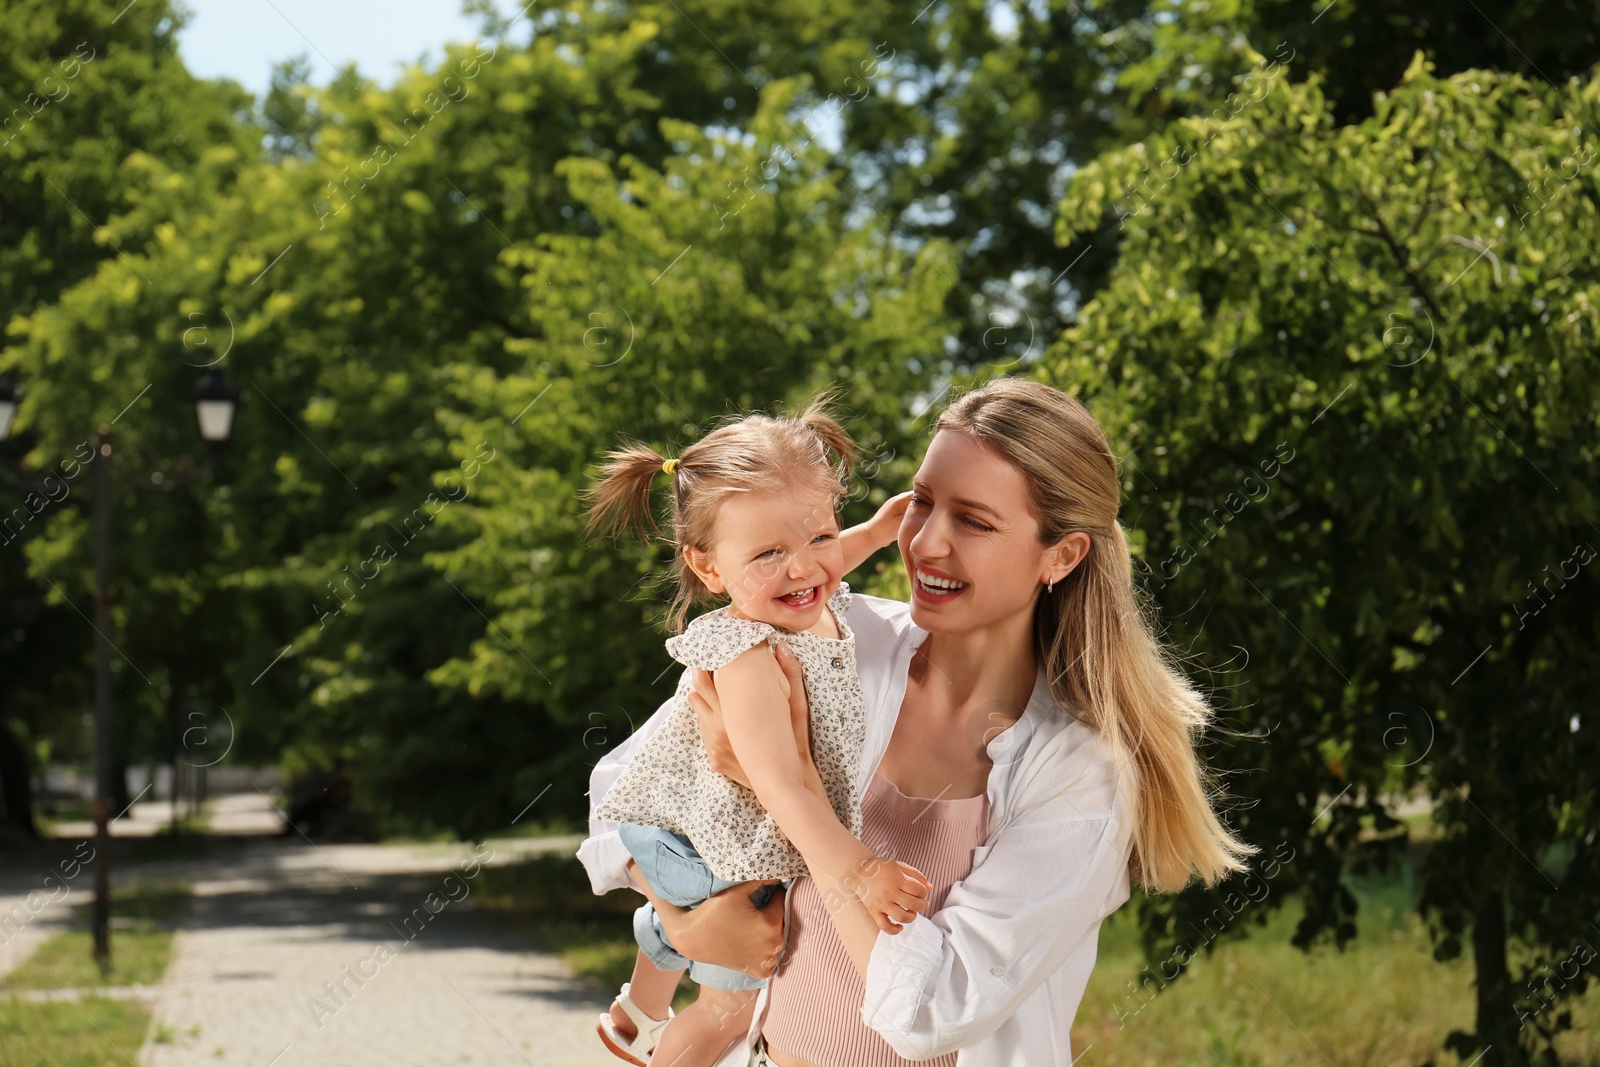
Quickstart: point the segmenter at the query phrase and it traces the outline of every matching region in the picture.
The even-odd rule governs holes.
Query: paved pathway
[[[82,890],[92,891],[92,869],[78,867],[76,880],[64,881],[63,872],[73,872],[74,843],[62,841],[31,849],[22,857],[7,856],[0,860],[0,979],[29,957],[46,937],[65,928],[72,906],[89,899]]]
[[[593,1018],[608,1004],[612,992],[575,979],[557,957],[537,952],[472,904],[474,858],[492,865],[536,849],[573,848],[577,842],[492,842],[475,853],[471,846],[386,846],[315,844],[295,835],[288,838],[233,838],[204,857],[139,864],[138,878],[183,877],[195,888],[165,980],[153,993],[153,1019],[143,1051],[122,1050],[141,1067],[333,1067],[432,1065],[535,1065],[539,1067],[610,1067],[619,1062],[605,1053],[593,1033]],[[0,974],[16,964],[65,918],[65,902],[39,913],[0,953]],[[7,868],[0,877],[0,915],[44,875]],[[222,804],[222,818],[248,824],[249,797]],[[71,904],[88,899],[74,890]],[[75,888],[90,889],[86,875]]]

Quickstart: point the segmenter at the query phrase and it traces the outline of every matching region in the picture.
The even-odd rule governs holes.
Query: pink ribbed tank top
[[[819,1067],[900,1067],[914,1063],[939,1067],[954,1067],[956,1052],[925,1061],[909,1061],[897,1055],[881,1036],[861,1021],[864,984],[833,928],[813,879],[802,876],[791,888],[790,951],[772,977],[762,1031],[769,1047]],[[877,772],[862,800],[863,842],[878,854],[905,862],[921,870],[933,884],[927,916],[941,908],[951,886],[970,874],[974,850],[987,836],[988,802],[986,793],[970,798],[945,799],[910,797]]]

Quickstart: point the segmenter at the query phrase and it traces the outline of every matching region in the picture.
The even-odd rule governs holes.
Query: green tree
[[[902,249],[876,217],[853,223],[853,197],[823,149],[795,147],[799,134],[786,118],[796,87],[781,81],[768,86],[746,139],[664,119],[661,130],[675,150],[659,169],[629,158],[612,167],[592,160],[570,159],[560,167],[575,202],[595,221],[596,233],[541,239],[526,293],[528,317],[542,324],[542,338],[507,343],[518,364],[504,373],[461,367],[457,454],[489,441],[503,457],[481,475],[470,504],[440,517],[462,533],[458,550],[430,554],[428,561],[482,603],[493,623],[471,648],[432,675],[441,684],[540,704],[551,755],[528,767],[525,796],[553,781],[566,789],[545,803],[567,815],[581,818],[588,770],[604,747],[622,740],[669,692],[677,671],[660,646],[671,551],[662,544],[610,546],[584,537],[580,493],[603,452],[629,437],[651,441],[671,456],[706,432],[719,416],[771,407],[836,382],[846,385],[851,421],[870,456],[842,521],[859,522],[909,479],[915,428],[904,409],[933,379],[925,342],[950,326],[943,318],[946,249]]]
[[[8,6],[0,37],[7,62],[0,69],[0,311],[9,323],[57,301],[65,291],[120,261],[129,284],[149,284],[126,266],[150,233],[115,226],[140,175],[127,161],[148,158],[179,172],[197,166],[213,150],[248,159],[254,139],[236,120],[250,99],[239,87],[203,81],[190,74],[175,52],[182,16],[167,0],[152,0],[132,8],[109,0],[21,0]],[[90,493],[84,462],[96,419],[109,422],[139,389],[94,405],[77,396],[36,397],[0,449],[0,462],[20,475],[0,485],[0,777],[5,782],[9,817],[30,828],[27,763],[41,753],[71,754],[82,740],[80,711],[87,705],[87,667],[94,634],[83,619],[25,558],[33,538],[57,515],[63,529],[82,530]],[[55,368],[27,367],[22,387],[47,393]],[[65,585],[74,604],[88,608],[86,569]],[[14,375],[19,365],[8,355],[0,366]]]
[[[152,386],[116,427],[128,468],[177,476],[199,468],[186,391],[196,365],[219,359],[247,392],[225,469],[184,496],[125,495],[118,519],[126,590],[170,589],[172,598],[123,596],[117,608],[127,659],[159,695],[197,662],[227,677],[215,700],[238,722],[241,756],[281,756],[289,770],[342,760],[384,827],[469,833],[503,826],[552,779],[562,786],[535,818],[582,812],[581,738],[617,665],[575,642],[580,618],[640,662],[660,654],[637,605],[582,587],[580,575],[615,569],[606,546],[576,546],[568,514],[549,513],[518,537],[518,557],[480,570],[540,589],[538,615],[452,561],[477,528],[460,520],[501,479],[570,501],[594,452],[622,430],[658,425],[673,403],[703,420],[737,403],[767,404],[877,351],[863,382],[884,381],[882,403],[898,407],[918,341],[940,292],[940,250],[895,247],[872,219],[858,220],[819,147],[802,148],[777,109],[761,115],[764,148],[788,148],[759,178],[754,147],[663,114],[662,100],[638,84],[658,32],[644,20],[573,49],[552,35],[518,49],[488,41],[451,48],[438,67],[411,69],[389,90],[347,71],[322,90],[298,88],[293,70],[281,71],[274,157],[260,162],[217,150],[184,169],[138,154],[123,166],[137,177],[112,228],[130,252],[17,324],[8,360],[34,383],[20,421],[57,452],[70,441],[68,411],[114,412]],[[81,520],[50,515],[28,551],[32,573],[67,590],[86,588],[88,553]],[[595,301],[644,308],[637,351],[620,374],[565,352],[575,339],[622,338],[624,323]],[[549,554],[561,545],[578,575],[549,584]],[[563,390],[575,410],[570,424],[543,422]],[[507,421],[552,382],[552,391],[512,428]],[[712,350],[723,368],[692,391]],[[722,99],[691,106],[677,84],[684,111],[718,112]],[[623,201],[625,182],[650,188],[649,199]],[[146,695],[148,723],[173,699]],[[641,386],[652,374],[669,390],[669,402]],[[792,90],[774,87],[778,109],[792,104]],[[525,520],[515,500],[499,522]],[[524,451],[524,434],[550,453]]]
[[[1243,38],[1266,47],[1284,41],[1297,51],[1297,69],[1318,73],[1329,110],[1341,124],[1358,121],[1374,114],[1374,95],[1392,89],[1419,50],[1434,64],[1435,74],[1442,77],[1472,69],[1493,69],[1557,85],[1589,71],[1600,51],[1600,10],[1576,0],[1477,0],[1369,0],[1363,3],[1300,3],[1293,0],[1235,0],[1205,4],[1176,0],[1151,7],[1164,14],[1145,33],[1151,57],[1140,65],[1168,96],[1180,99],[1187,91],[1232,86],[1227,74],[1237,74],[1238,41]]]
[[[847,170],[859,211],[877,213],[910,246],[938,239],[956,250],[946,305],[953,333],[926,343],[947,372],[1017,369],[1031,364],[1102,286],[1117,256],[1116,226],[1078,231],[1065,247],[1055,241],[1054,207],[1076,168],[1101,153],[1152,134],[1183,118],[1214,115],[1255,60],[1246,40],[1287,61],[1292,80],[1319,73],[1335,119],[1348,123],[1371,114],[1372,93],[1393,87],[1416,49],[1424,49],[1443,75],[1479,66],[1562,80],[1589,68],[1600,36],[1600,9],[1571,0],[1440,0],[1326,4],[1289,0],[1060,0],[1029,4],[988,0],[859,4],[787,0],[753,9],[728,4],[651,1],[530,14],[538,31],[581,50],[593,40],[648,24],[653,35],[639,56],[638,84],[662,101],[664,113],[698,123],[746,128],[762,86],[778,79],[804,79],[790,118],[809,121],[817,137],[839,136],[838,167]],[[505,32],[505,19],[486,17],[487,32]]]
[[[67,448],[85,410],[109,418],[142,394],[117,427],[123,469],[175,478],[196,468],[200,451],[187,394],[198,366],[220,361],[247,392],[224,475],[155,507],[123,493],[117,521],[123,596],[116,609],[126,662],[139,670],[129,694],[166,689],[152,662],[224,671],[232,690],[214,697],[240,724],[241,756],[285,756],[290,770],[345,756],[380,812],[403,812],[413,826],[504,823],[440,806],[420,784],[454,717],[486,713],[468,696],[438,691],[423,676],[482,630],[483,618],[421,563],[422,544],[412,547],[318,645],[319,622],[342,603],[334,591],[373,552],[374,530],[432,525],[419,513],[436,471],[456,464],[437,428],[448,364],[499,361],[507,337],[538,332],[518,311],[518,274],[494,265],[509,232],[523,242],[548,229],[577,226],[553,171],[557,160],[617,140],[616,127],[633,123],[627,56],[638,36],[594,48],[583,61],[540,41],[523,53],[469,45],[453,48],[438,68],[414,68],[391,90],[380,90],[349,72],[303,101],[307,115],[333,117],[327,124],[274,119],[315,149],[259,162],[219,148],[180,168],[148,153],[128,157],[127,208],[108,230],[129,252],[12,328],[18,340],[6,357],[32,384],[18,421],[51,456]],[[79,516],[54,511],[28,546],[31,573],[70,592],[87,587],[88,547]],[[483,767],[478,732],[456,730],[450,758]],[[504,805],[505,792],[481,777],[459,804]],[[595,123],[586,103],[597,96],[625,100],[605,123]],[[509,753],[533,747],[522,719],[502,712],[492,719],[522,732]],[[537,120],[566,128],[568,139],[533,135],[533,100],[542,102]]]
[[[1250,840],[1295,848],[1279,884],[1303,887],[1306,911],[1295,942],[1353,936],[1356,902],[1338,880],[1346,864],[1390,861],[1407,837],[1383,797],[1420,783],[1433,799],[1437,839],[1420,871],[1420,905],[1442,960],[1471,947],[1476,974],[1476,1034],[1453,1033],[1448,1044],[1466,1059],[1492,1044],[1496,1059],[1557,1062],[1548,1041],[1569,1022],[1559,1003],[1585,990],[1587,977],[1568,978],[1579,943],[1593,945],[1599,752],[1593,723],[1582,722],[1597,682],[1594,547],[1600,545],[1593,477],[1600,398],[1593,359],[1600,294],[1597,78],[1558,89],[1518,76],[1474,71],[1437,79],[1420,58],[1361,124],[1340,127],[1318,85],[1263,77],[1239,86],[1240,110],[1217,130],[1194,118],[1082,168],[1062,204],[1063,236],[1117,220],[1121,250],[1108,284],[1049,355],[1048,378],[1088,398],[1127,457],[1128,524],[1149,586],[1174,622],[1174,640],[1221,667],[1217,685],[1229,717],[1254,729],[1213,752],[1243,803],[1231,817]],[[1153,944],[1186,942],[1237,886],[1141,904]]]

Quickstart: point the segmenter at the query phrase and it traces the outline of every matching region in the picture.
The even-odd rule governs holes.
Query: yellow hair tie
[[[680,461],[676,458],[664,460],[661,470],[669,475],[674,475]]]

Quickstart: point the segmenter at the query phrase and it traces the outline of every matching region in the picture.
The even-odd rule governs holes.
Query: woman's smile
[[[930,604],[944,603],[954,599],[968,588],[969,583],[961,582],[935,571],[918,566],[915,571],[915,579],[913,583],[914,596]]]

